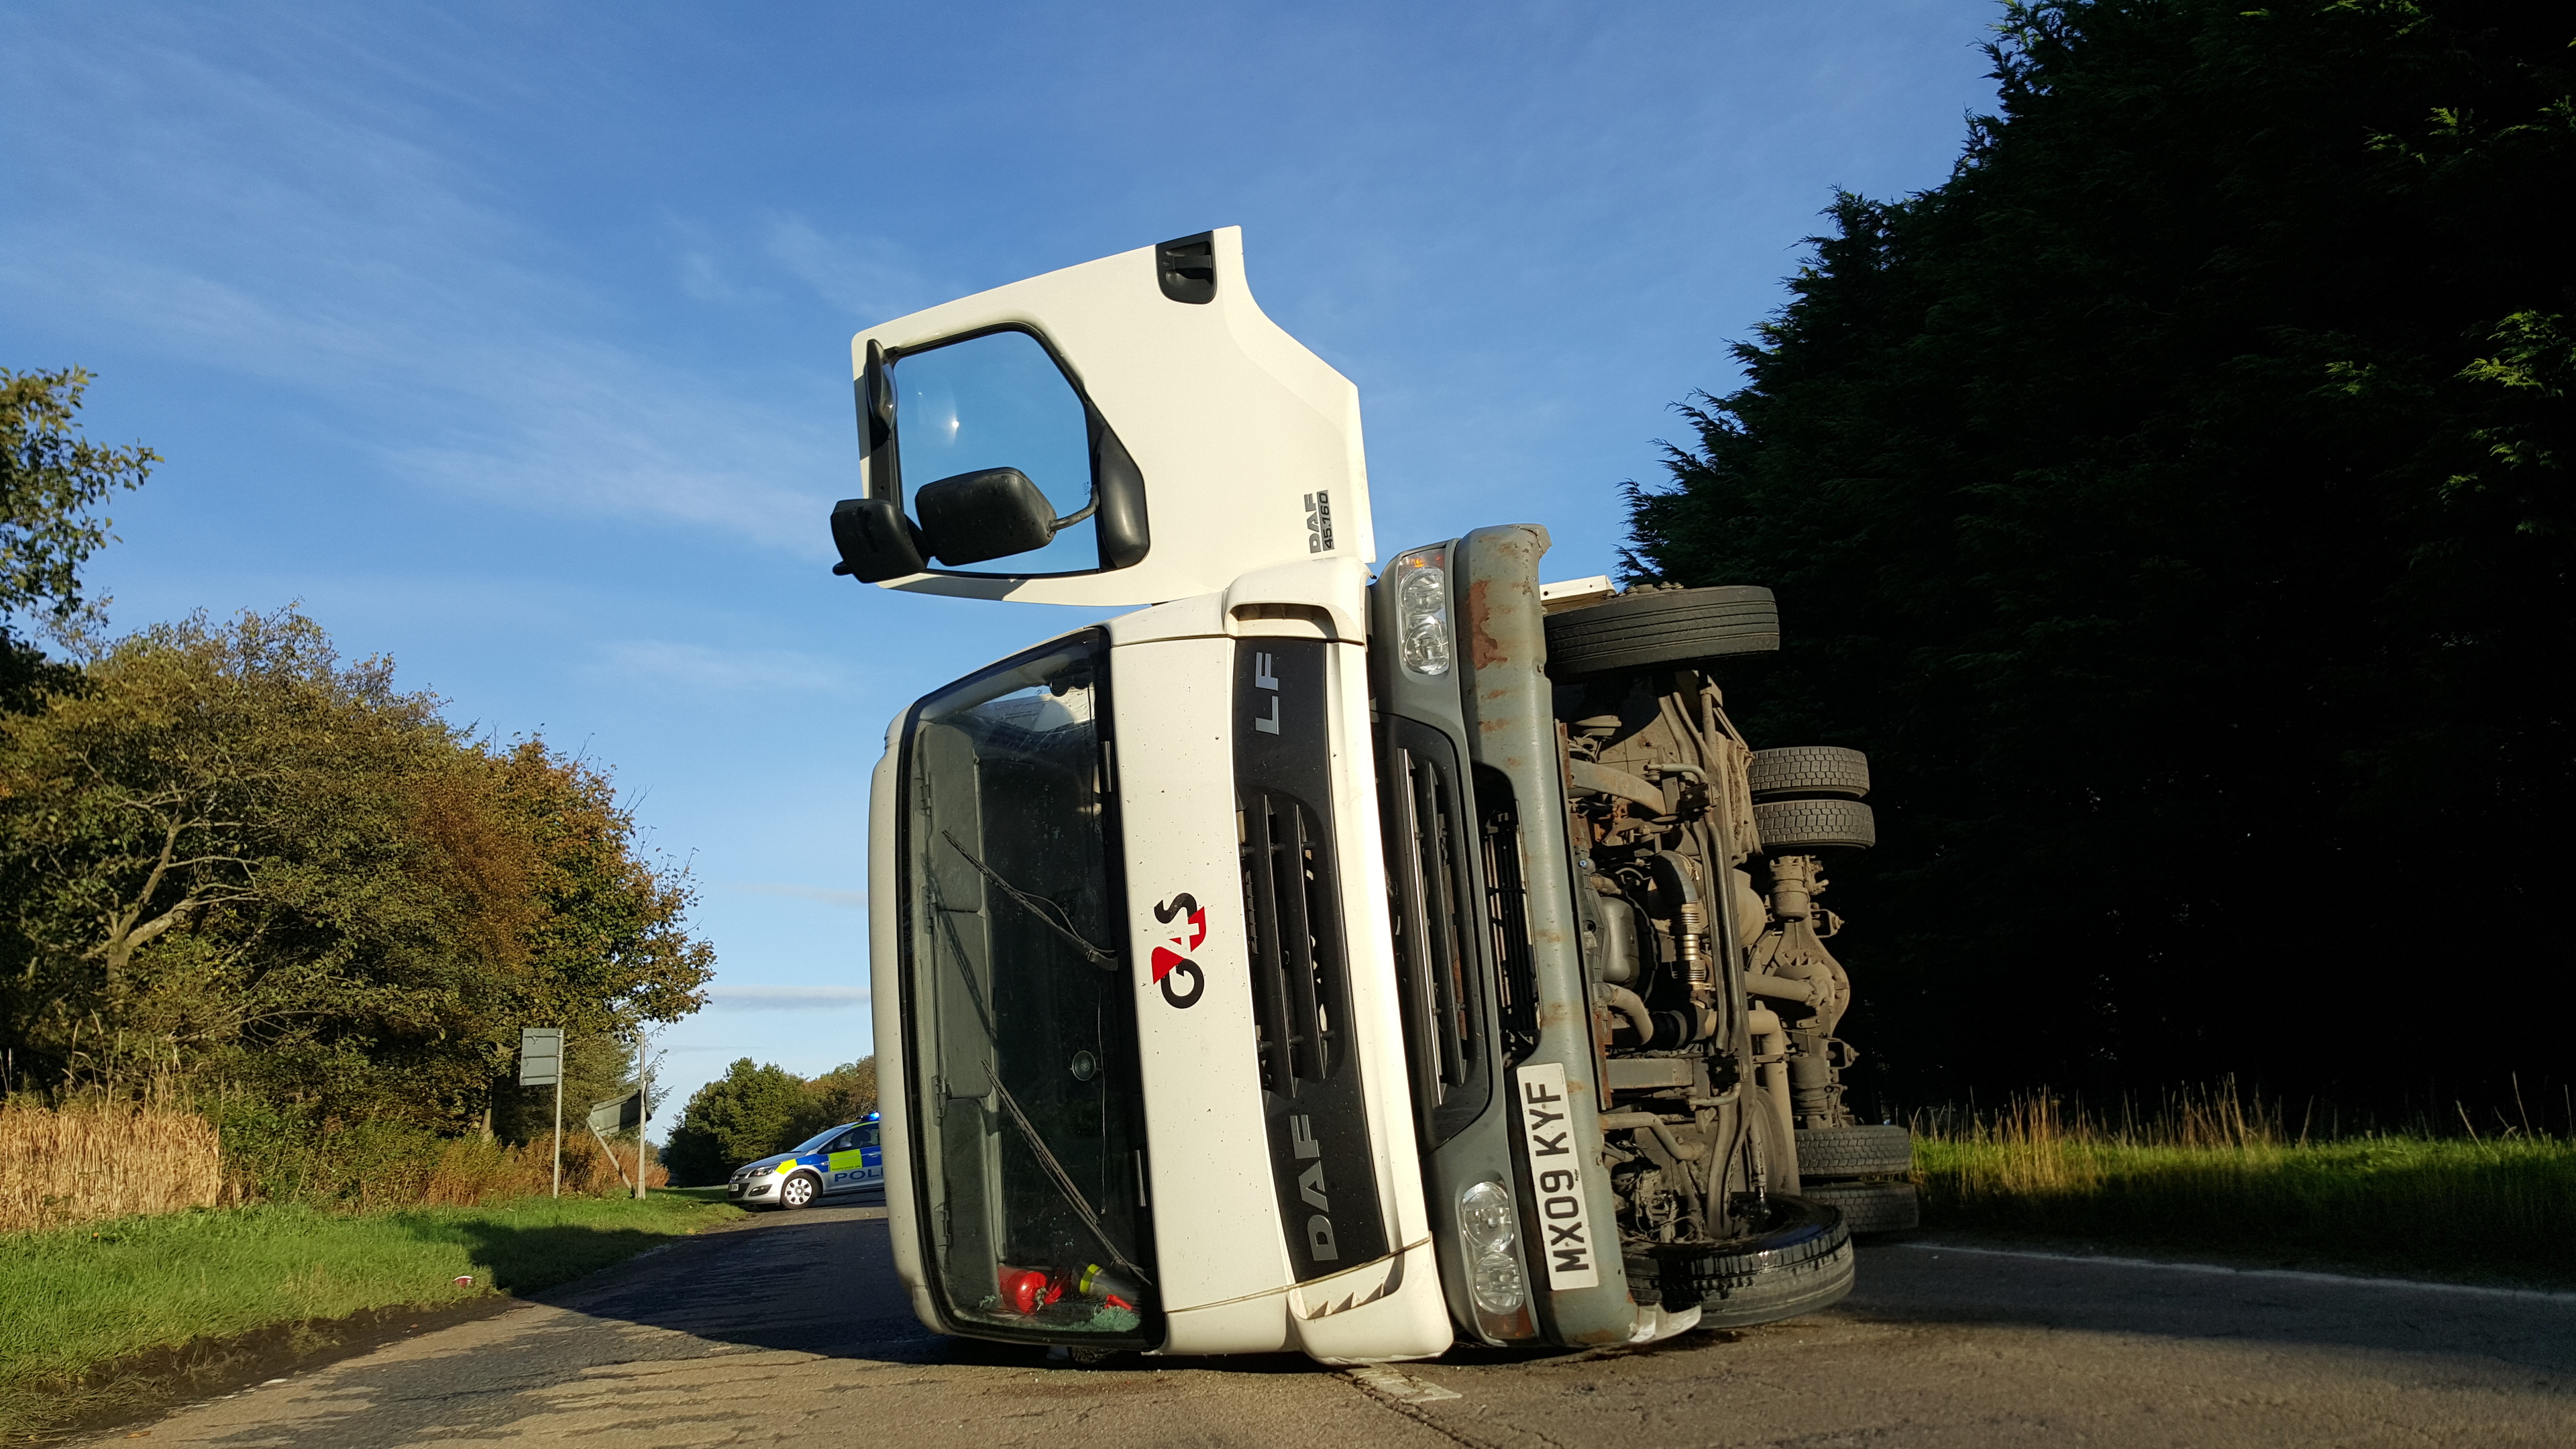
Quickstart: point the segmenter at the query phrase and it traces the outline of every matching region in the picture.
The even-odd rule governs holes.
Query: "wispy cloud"
[[[796,897],[846,909],[865,910],[867,903],[866,890],[838,889],[791,883],[751,882],[733,882],[726,885],[726,889],[753,893]]]
[[[868,1004],[871,992],[865,987],[811,986],[736,986],[709,988],[711,1009],[735,1011],[786,1011],[846,1009]]]
[[[512,508],[678,521],[810,556],[827,551],[819,524],[845,465],[842,417],[803,417],[761,390],[761,380],[713,373],[616,338],[629,319],[536,229],[520,221],[402,97],[406,76],[338,76],[311,66],[294,90],[180,47],[139,45],[109,61],[73,45],[39,42],[0,66],[0,89],[22,82],[38,94],[8,109],[13,125],[35,122],[45,96],[78,96],[60,111],[117,118],[76,149],[35,145],[15,187],[44,198],[0,219],[0,309],[94,331],[103,320],[152,349],[329,400],[398,478]],[[836,275],[833,246],[816,235],[796,254],[814,275]],[[712,258],[695,286],[726,285]]]
[[[799,215],[785,214],[768,218],[763,250],[781,267],[862,326],[893,319],[943,299],[897,245],[877,237],[829,237]]]
[[[677,249],[674,256],[680,290],[695,301],[723,305],[764,303],[775,299],[772,290],[748,282],[727,260],[728,247],[710,226],[676,217],[668,224]]]
[[[790,650],[723,650],[699,644],[657,640],[632,640],[606,644],[590,670],[595,676],[708,691],[741,692],[830,692],[847,688],[855,682],[849,670],[833,661]]]

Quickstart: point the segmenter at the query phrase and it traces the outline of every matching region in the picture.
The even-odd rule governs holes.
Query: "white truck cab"
[[[871,328],[853,340],[865,487],[831,517],[843,572],[887,589],[1134,610],[1035,646],[930,693],[890,725],[869,814],[872,969],[895,1261],[927,1326],[990,1339],[1178,1354],[1300,1351],[1332,1364],[1436,1356],[1458,1340],[1602,1345],[1805,1312],[1847,1292],[1852,1262],[1844,1210],[1798,1191],[1797,1153],[1813,1138],[1872,1170],[1844,1173],[1846,1202],[1885,1216],[1912,1203],[1886,1144],[1842,1113],[1834,1025],[1849,987],[1823,946],[1816,852],[1867,843],[1850,751],[1791,751],[1822,786],[1764,791],[1701,663],[1777,639],[1767,590],[1635,591],[1540,585],[1543,529],[1490,527],[1404,554],[1377,573],[1356,389],[1262,314],[1245,283],[1239,230],[1226,228],[1035,277]],[[1786,803],[1824,822],[1768,849],[1755,815]]]

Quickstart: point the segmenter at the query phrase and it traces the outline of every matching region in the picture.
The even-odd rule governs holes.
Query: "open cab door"
[[[1141,606],[1218,591],[1254,570],[1313,559],[1374,560],[1356,387],[1262,314],[1244,279],[1240,228],[1228,227],[1071,267],[937,306],[860,332],[853,340],[864,493],[837,505],[831,518],[842,572],[884,587],[937,594],[1091,606]]]

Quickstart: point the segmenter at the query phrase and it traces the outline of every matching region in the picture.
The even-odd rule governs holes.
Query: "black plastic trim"
[[[1156,274],[1163,294],[1170,300],[1186,304],[1201,305],[1211,302],[1216,296],[1218,281],[1213,230],[1157,244],[1156,250]]]
[[[1519,815],[1510,779],[1499,770],[1482,764],[1473,767],[1473,780],[1490,937],[1497,969],[1493,974],[1499,993],[1497,1004],[1504,1060],[1511,1066],[1528,1061],[1540,1045],[1536,1005],[1539,992],[1532,952],[1523,840]]]
[[[1102,571],[1126,568],[1143,560],[1150,548],[1146,490],[1140,470],[1114,431],[1085,398],[1085,409],[1091,422],[1096,542]]]
[[[1455,749],[1443,731],[1415,720],[1391,715],[1385,719],[1381,775],[1398,981],[1403,1003],[1417,1125],[1426,1151],[1444,1144],[1480,1116],[1491,1100],[1493,1077],[1486,983],[1491,979],[1484,891],[1475,869],[1482,845],[1465,797]]]
[[[888,356],[879,344],[871,340],[862,376],[854,382],[857,398],[863,470],[863,497],[889,501],[900,510],[905,502],[898,455],[894,446],[895,398],[887,377]]]
[[[1234,674],[1235,775],[1247,942],[1264,1112],[1285,1246],[1296,1279],[1310,1281],[1384,1257],[1390,1251],[1355,1037],[1347,939],[1338,880],[1326,696],[1330,644],[1315,639],[1257,638],[1238,642]]]

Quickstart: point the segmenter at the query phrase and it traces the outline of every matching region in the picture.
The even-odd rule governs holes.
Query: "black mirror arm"
[[[1075,513],[1054,519],[1050,526],[1051,532],[1060,532],[1064,529],[1080,523],[1092,517],[1099,509],[1099,500],[1096,490],[1089,504]]]

